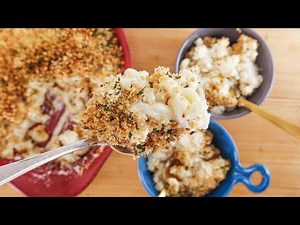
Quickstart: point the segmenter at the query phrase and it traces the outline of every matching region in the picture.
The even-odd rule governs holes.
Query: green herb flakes
[[[109,111],[109,105],[106,104],[104,107],[105,112],[106,111]]]
[[[96,108],[100,108],[101,104],[99,103],[95,103]]]

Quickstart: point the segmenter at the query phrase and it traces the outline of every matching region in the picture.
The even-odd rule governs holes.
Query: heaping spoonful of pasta
[[[22,160],[0,167],[0,186],[33,169],[41,165],[67,154],[87,147],[109,145],[117,152],[135,157],[142,156],[147,156],[150,152],[162,149],[167,148],[169,142],[178,140],[184,134],[191,134],[196,131],[207,128],[209,123],[210,115],[208,112],[208,106],[203,91],[200,87],[197,75],[188,70],[183,70],[176,74],[170,72],[168,68],[164,67],[157,67],[151,75],[145,71],[137,71],[133,69],[128,69],[122,74],[107,77],[100,83],[98,88],[94,90],[93,95],[86,104],[86,109],[82,117],[82,124],[83,128],[88,130],[89,138]]]

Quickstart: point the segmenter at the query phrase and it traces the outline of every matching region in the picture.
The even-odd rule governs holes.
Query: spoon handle
[[[72,152],[85,148],[100,145],[104,144],[103,143],[95,141],[91,139],[84,139],[79,141],[78,141],[69,145],[63,146],[54,150],[48,151],[44,153],[28,158],[8,164],[0,167],[0,186],[1,186],[10,181],[22,175],[27,172],[55,159]]]
[[[271,122],[277,126],[281,128],[290,134],[300,139],[300,127],[297,126],[265,110],[253,103],[243,98],[240,98],[239,101],[239,105],[242,106],[243,106],[254,112],[267,120]]]

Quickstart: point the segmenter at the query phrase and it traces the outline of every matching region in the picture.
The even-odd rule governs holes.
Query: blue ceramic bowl
[[[231,167],[227,174],[226,178],[222,181],[218,187],[205,196],[216,197],[221,197],[226,196],[230,193],[232,189],[237,183],[241,182],[251,191],[257,193],[264,191],[268,186],[270,182],[270,174],[267,168],[260,164],[255,164],[247,168],[245,168],[240,164],[238,154],[237,148],[232,138],[226,129],[214,120],[211,120],[208,128],[213,134],[213,139],[212,143],[221,150],[222,157],[226,159],[230,160]],[[154,197],[159,194],[155,187],[155,183],[153,182],[152,175],[147,166],[147,158],[141,157],[138,161],[138,171],[139,177],[145,189],[149,194],[150,196]],[[262,174],[262,180],[260,184],[256,185],[252,183],[251,179],[251,175],[256,171]]]

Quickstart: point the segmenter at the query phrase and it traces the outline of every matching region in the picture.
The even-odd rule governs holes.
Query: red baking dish
[[[77,162],[77,165],[67,170],[61,170],[52,163],[46,164],[34,170],[27,173],[12,181],[11,185],[16,189],[28,196],[36,197],[39,196],[76,196],[81,192],[89,185],[113,150],[108,146],[102,148],[94,148],[87,155]],[[125,69],[131,66],[130,53],[123,29],[119,28],[115,28],[114,30],[119,42],[122,47],[124,60],[124,69]],[[4,165],[12,161],[8,160],[4,160],[0,160],[0,165]],[[77,173],[79,168],[84,168],[81,174]],[[53,129],[53,126],[49,125],[49,129]],[[57,116],[61,112],[56,112]]]

